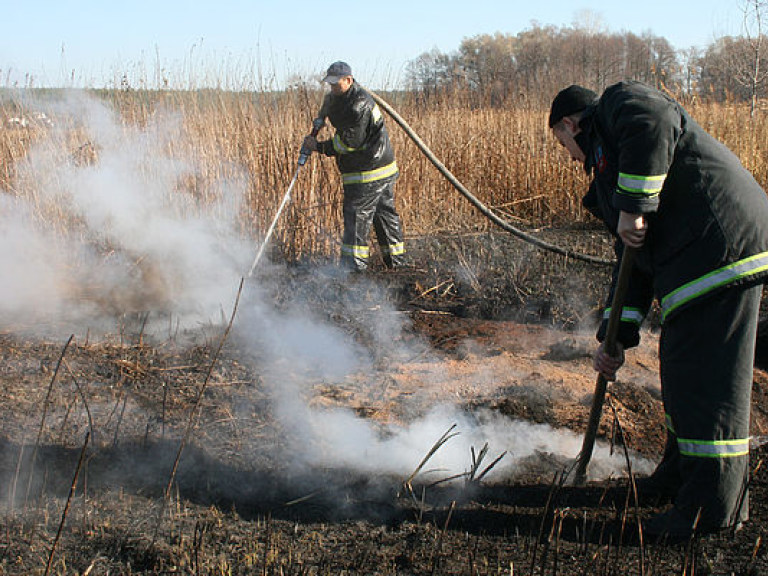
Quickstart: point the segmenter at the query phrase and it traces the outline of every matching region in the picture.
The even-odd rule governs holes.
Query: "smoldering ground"
[[[454,375],[442,367],[441,359],[431,353],[428,342],[404,339],[409,319],[391,306],[381,286],[369,279],[356,277],[339,282],[332,298],[291,299],[289,313],[277,314],[260,306],[241,310],[235,336],[253,353],[263,385],[269,392],[280,427],[281,462],[274,463],[289,471],[341,469],[372,475],[381,474],[405,479],[418,470],[419,481],[431,482],[457,475],[469,480],[473,455],[488,447],[488,458],[484,464],[505,453],[488,478],[509,479],[526,473],[532,458],[541,453],[553,455],[562,465],[579,452],[581,437],[568,431],[508,418],[492,410],[471,407],[459,399],[448,400],[443,390]],[[398,419],[381,421],[345,407],[319,406],[316,400],[318,389],[354,390],[367,397],[383,399],[393,385],[387,374],[412,361],[419,358],[419,393],[399,398]],[[621,476],[625,467],[623,455],[610,456],[608,447],[599,446],[591,470],[596,477]],[[450,437],[428,460],[427,466],[418,466],[444,434]],[[496,377],[480,369],[466,384],[479,386],[479,379]],[[329,322],[328,317],[349,319],[347,330]],[[638,459],[636,471],[647,470],[648,462]]]
[[[386,500],[406,480],[427,484],[454,477],[459,483],[500,457],[484,481],[508,482],[544,461],[559,469],[578,453],[581,438],[572,432],[510,419],[493,411],[446,400],[439,392],[451,376],[424,341],[403,338],[410,319],[392,304],[384,288],[372,278],[347,276],[329,267],[315,269],[302,289],[287,292],[280,280],[282,266],[265,263],[256,276],[245,283],[229,343],[239,352],[251,378],[226,400],[241,424],[234,455],[225,459],[211,447],[227,444],[228,425],[200,429],[184,452],[177,480],[186,497],[260,510],[259,499],[287,503],[319,492],[333,495],[324,502],[359,502],[356,492],[369,499],[371,486]],[[179,188],[178,180],[198,169],[193,158],[167,157],[166,150],[185,136],[178,117],[159,114],[142,128],[122,125],[104,103],[76,94],[53,106],[49,115],[57,121],[21,166],[17,194],[3,198],[0,237],[11,249],[0,254],[0,265],[13,279],[0,287],[0,313],[11,332],[61,341],[69,334],[110,341],[131,317],[138,322],[131,328],[156,341],[182,345],[181,331],[196,345],[216,346],[235,302],[239,281],[259,242],[240,234],[246,183],[237,178],[215,183],[205,202]],[[159,492],[167,478],[187,420],[179,416],[158,439],[158,426],[122,425],[119,438],[105,433],[90,465],[91,482]],[[343,390],[352,387],[372,397],[383,397],[392,385],[386,373],[417,357],[423,365],[420,394],[400,400],[397,419],[375,419],[345,407],[319,404],[318,389]],[[94,420],[97,429],[106,422],[160,422],[159,404],[92,399],[87,414],[84,404],[63,406],[60,414],[50,416],[57,425]],[[597,477],[625,475],[624,457],[598,445],[590,471]],[[76,450],[49,445],[50,461],[70,464]],[[22,436],[5,447],[15,463],[21,450]],[[214,388],[202,401],[201,410],[221,399]],[[32,414],[25,427],[28,440],[40,419]],[[487,447],[487,458],[475,471],[473,458]],[[75,151],[67,143],[73,130],[82,135]],[[133,378],[143,386],[162,386],[157,380]],[[447,435],[447,440],[425,461],[432,448]],[[188,392],[185,410],[196,410]],[[86,382],[97,389],[107,378]],[[219,372],[217,383],[225,385],[228,377]],[[208,383],[200,377],[193,384],[199,389]],[[635,472],[648,464],[637,459]],[[5,470],[5,479],[17,471]]]

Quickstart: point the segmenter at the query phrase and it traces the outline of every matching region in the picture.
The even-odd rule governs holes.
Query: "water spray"
[[[252,277],[253,273],[261,258],[282,213],[290,200],[292,190],[296,183],[301,169],[310,157],[312,151],[302,144],[295,172],[284,196],[261,244],[251,267],[247,275],[248,278]],[[315,138],[325,124],[325,114],[322,109],[317,117],[313,121],[313,126],[310,135]]]

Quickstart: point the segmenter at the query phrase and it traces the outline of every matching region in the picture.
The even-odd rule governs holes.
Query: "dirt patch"
[[[753,409],[752,520],[741,532],[694,540],[689,547],[637,546],[635,523],[659,510],[653,506],[627,506],[625,473],[601,473],[585,486],[570,486],[561,476],[576,455],[589,411],[595,376],[591,368],[593,316],[602,297],[604,272],[542,256],[535,260],[510,248],[506,275],[482,257],[487,250],[501,250],[504,239],[482,237],[472,250],[465,241],[453,266],[439,265],[437,241],[422,241],[420,266],[394,273],[378,270],[354,279],[324,267],[298,266],[270,271],[269,306],[313,321],[286,336],[286,345],[300,343],[307,332],[322,343],[315,357],[299,347],[268,348],[275,334],[236,326],[219,355],[218,345],[225,326],[207,327],[196,346],[127,331],[119,342],[31,339],[10,330],[0,335],[0,463],[4,527],[0,542],[0,574],[41,574],[55,543],[52,573],[105,574],[559,574],[680,572],[758,574],[768,569],[763,543],[766,508],[765,436],[768,429],[768,375],[756,370]],[[656,336],[652,323],[639,348],[630,351],[619,381],[611,385],[598,442],[622,462],[626,448],[633,458],[658,459],[665,438],[657,377]],[[468,442],[457,472],[437,463],[444,452],[468,435],[468,428],[489,434]],[[425,425],[439,407],[449,415],[430,428]],[[66,508],[76,471],[76,488]],[[319,366],[331,354],[332,366]],[[332,428],[342,419],[349,428]],[[63,517],[66,529],[56,538]]]

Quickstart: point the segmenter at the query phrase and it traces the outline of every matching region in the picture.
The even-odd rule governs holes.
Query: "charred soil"
[[[664,508],[662,502],[636,503],[628,495],[628,474],[572,486],[565,474],[572,462],[561,454],[537,450],[521,459],[516,474],[499,474],[494,464],[504,445],[467,454],[467,472],[452,481],[424,481],[414,461],[414,474],[376,473],[341,464],[295,467],[289,451],[291,431],[278,416],[273,384],[281,379],[298,381],[312,409],[341,410],[378,426],[406,426],[437,404],[450,403],[466,414],[482,412],[583,435],[595,381],[591,365],[595,319],[605,292],[609,269],[541,253],[505,235],[475,235],[413,240],[409,245],[414,266],[393,272],[378,268],[354,277],[329,266],[294,265],[261,272],[262,296],[276,312],[301,309],[349,339],[369,360],[364,369],[321,378],[288,358],[278,366],[237,327],[224,340],[227,325],[209,326],[190,337],[143,333],[146,317],[136,313],[123,332],[108,338],[33,338],[11,327],[0,333],[0,502],[4,509],[0,549],[0,574],[44,574],[78,574],[362,574],[767,574],[764,534],[768,513],[768,473],[763,465],[768,433],[768,374],[758,365],[753,386],[751,520],[740,532],[698,538],[677,546],[637,541],[637,522]],[[664,443],[663,417],[657,373],[656,331],[652,317],[641,345],[629,352],[618,382],[611,385],[598,440],[656,461]],[[605,256],[611,246],[599,230],[583,229],[566,234],[574,248]],[[423,437],[425,458],[439,438]]]

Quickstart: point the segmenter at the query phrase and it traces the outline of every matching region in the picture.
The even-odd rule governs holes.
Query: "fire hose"
[[[385,101],[373,92],[369,91],[375,102],[386,111],[446,179],[474,206],[485,216],[499,226],[522,240],[540,248],[577,260],[600,265],[614,265],[613,261],[572,251],[544,241],[510,224],[496,215],[484,204],[464,187],[458,179],[451,173],[400,115]],[[618,331],[624,299],[627,289],[635,252],[633,248],[625,247],[619,270],[617,282],[612,301],[604,345],[607,353],[611,356],[615,356]],[[608,382],[601,373],[598,377],[589,419],[582,447],[576,462],[575,482],[580,484],[585,481],[587,468],[592,455],[595,440],[601,416]],[[248,274],[250,278],[262,256],[282,212],[289,201],[292,190],[298,178],[301,168],[309,158],[311,151],[302,146],[294,175],[260,247]],[[314,121],[311,136],[316,137],[324,125],[326,115],[322,109]]]
[[[614,261],[572,251],[542,240],[512,225],[498,216],[463,186],[459,180],[451,173],[400,115],[385,101],[379,96],[373,92],[369,92],[378,105],[386,111],[438,170],[454,187],[460,193],[476,208],[486,217],[501,228],[522,240],[545,250],[578,260],[595,264],[606,265],[613,265]]]
[[[390,105],[375,93],[370,93],[379,106],[386,111],[449,182],[472,204],[485,216],[503,229],[523,240],[540,248],[578,260],[601,265],[614,265],[613,261],[568,250],[544,241],[523,231],[500,218],[464,187],[458,180],[436,157],[428,147]],[[616,357],[617,349],[617,338],[623,305],[627,290],[635,253],[635,249],[625,246],[612,301],[604,344],[606,353]],[[592,454],[602,412],[608,382],[603,375],[599,373],[597,381],[589,418],[581,450],[577,458],[575,473],[575,483],[581,484],[585,483],[587,468]]]
[[[375,93],[369,90],[372,97],[377,104],[386,111],[416,145],[425,156],[454,187],[461,194],[477,209],[486,217],[501,228],[522,240],[540,248],[570,258],[594,264],[605,265],[613,265],[614,261],[569,250],[542,240],[512,225],[497,215],[466,188],[435,155],[431,150],[408,124],[388,103]],[[301,168],[306,162],[312,152],[302,148],[297,166],[292,179],[273,220],[258,251],[247,276],[251,277],[262,256],[282,212],[289,201],[292,190],[297,180]],[[316,136],[324,125],[325,114],[322,108],[317,118],[313,121],[312,136]]]

